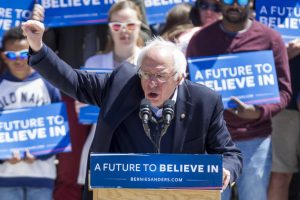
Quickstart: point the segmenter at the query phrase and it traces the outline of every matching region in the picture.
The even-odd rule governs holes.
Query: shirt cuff
[[[31,66],[33,66],[38,63],[43,59],[46,57],[48,50],[48,48],[44,43],[42,47],[39,51],[35,52],[30,48],[29,49],[29,55],[28,64]]]

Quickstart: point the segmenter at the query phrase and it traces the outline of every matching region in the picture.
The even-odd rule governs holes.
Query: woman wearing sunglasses
[[[222,14],[221,13],[221,8],[220,1],[218,0],[196,0],[196,1],[191,11],[191,18],[195,26],[201,26],[199,27],[205,26],[214,22],[220,18],[221,18]]]
[[[136,65],[138,55],[140,51],[140,49],[144,44],[141,33],[141,25],[142,15],[140,10],[134,2],[130,1],[120,1],[114,4],[110,9],[108,18],[109,32],[108,30],[107,41],[106,46],[104,52],[98,54],[87,59],[85,66],[87,68],[99,68],[112,69],[117,67],[123,62],[129,62]],[[85,180],[86,167],[88,152],[90,146],[94,135],[95,126],[93,126],[87,139],[83,149],[78,180],[78,183],[84,184]],[[76,108],[80,107],[81,105],[77,103]]]
[[[221,13],[221,6],[219,1],[217,0],[198,0],[196,4],[199,10],[199,15],[200,21],[202,26],[205,26],[214,22],[218,20],[222,16]]]
[[[202,26],[205,26],[215,21],[220,18],[221,14],[221,9],[220,4],[218,0],[198,0],[195,2],[195,6],[192,7],[192,5],[188,3],[182,3],[175,6],[168,12],[165,25],[160,33],[164,39],[177,43],[180,46],[183,52],[185,53],[188,44],[190,40],[194,33],[200,30]]]
[[[93,67],[98,68],[114,68],[118,66],[121,62],[126,61],[135,64],[135,60],[139,51],[140,47],[144,45],[143,40],[141,36],[141,23],[142,17],[141,13],[139,9],[134,2],[130,1],[120,1],[112,6],[109,12],[108,20],[109,30],[107,36],[107,40],[104,51],[98,54],[87,59],[85,66],[89,68]]]

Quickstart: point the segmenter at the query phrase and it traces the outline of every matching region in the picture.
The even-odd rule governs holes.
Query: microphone
[[[162,113],[163,121],[164,125],[162,130],[161,133],[161,137],[164,136],[167,131],[168,128],[171,122],[174,117],[174,109],[175,101],[169,99],[166,101],[165,102],[163,106],[163,110]]]
[[[169,126],[171,122],[171,121],[174,117],[174,109],[175,101],[169,99],[166,101],[165,102],[163,106],[163,112],[162,110],[163,120],[164,124]]]
[[[150,130],[148,122],[149,122],[149,121],[152,117],[152,112],[150,106],[151,106],[150,101],[144,98],[141,102],[140,105],[140,107],[139,116],[142,121],[143,127],[145,132],[148,137],[150,137]]]

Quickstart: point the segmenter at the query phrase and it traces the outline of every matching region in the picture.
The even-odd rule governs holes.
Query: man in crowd
[[[2,41],[3,52],[1,52],[1,58],[5,64],[6,69],[0,77],[0,99],[6,103],[1,103],[0,107],[0,111],[33,107],[36,107],[60,101],[61,96],[58,90],[51,85],[45,80],[32,68],[27,64],[28,60],[28,51],[29,45],[20,27],[16,27],[5,32]],[[12,154],[10,158],[6,160],[0,160],[0,199],[6,199],[23,200],[27,199],[34,200],[51,200],[56,176],[55,156],[52,154],[37,156],[33,156],[29,150],[23,151],[16,150]],[[2,139],[1,145],[6,145],[2,143],[6,139]],[[23,152],[26,155],[22,156]]]
[[[273,51],[278,81],[280,96],[280,102],[275,104],[253,105],[246,104],[234,96],[233,99],[237,105],[236,110],[225,110],[224,115],[225,121],[233,139],[241,150],[243,154],[244,165],[243,166],[243,173],[237,182],[238,194],[240,199],[245,200],[267,200],[267,190],[271,166],[271,117],[287,106],[290,99],[291,93],[289,69],[288,60],[285,46],[279,34],[273,30],[263,25],[251,18],[250,0],[221,0],[222,12],[223,19],[216,22],[204,28],[193,36],[188,46],[187,53],[187,57],[209,56],[223,54],[228,54],[242,52],[269,50]],[[230,199],[230,188],[222,194],[222,199]]]
[[[272,135],[272,170],[268,193],[268,200],[289,200],[289,187],[294,173],[299,172],[299,160],[300,128],[300,118],[299,109],[297,106],[297,96],[300,89],[300,67],[299,69],[300,61],[300,38],[290,41],[287,45],[287,49],[289,61],[291,81],[292,91],[293,92],[291,100],[287,107],[272,119],[272,126],[273,130]],[[299,185],[296,190],[292,188],[291,196],[296,195],[299,190]]]

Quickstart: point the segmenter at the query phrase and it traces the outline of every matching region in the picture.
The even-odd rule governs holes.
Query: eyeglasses
[[[245,6],[248,5],[249,1],[250,0],[223,0],[223,3],[227,5],[233,5],[235,1],[236,2],[241,6]]]
[[[7,51],[3,52],[7,59],[14,61],[15,60],[18,58],[22,60],[24,60],[28,59],[28,49],[22,49],[24,50],[16,51]]]
[[[124,28],[128,31],[132,31],[136,29],[141,23],[142,22],[137,21],[135,22],[128,22],[124,23],[120,22],[111,22],[110,21],[109,26],[111,29],[112,30],[116,32],[120,32],[119,31],[124,29]]]
[[[170,78],[174,76],[177,72],[175,72],[172,74],[171,75],[167,73],[159,73],[153,74],[149,72],[145,72],[141,70],[141,66],[139,70],[138,69],[138,74],[141,79],[148,80],[153,79],[151,80],[156,80],[161,83],[164,83],[168,81],[169,79]]]
[[[215,12],[221,12],[221,5],[217,4],[211,4],[207,2],[202,2],[198,4],[198,7],[203,10],[207,10],[209,9]]]

